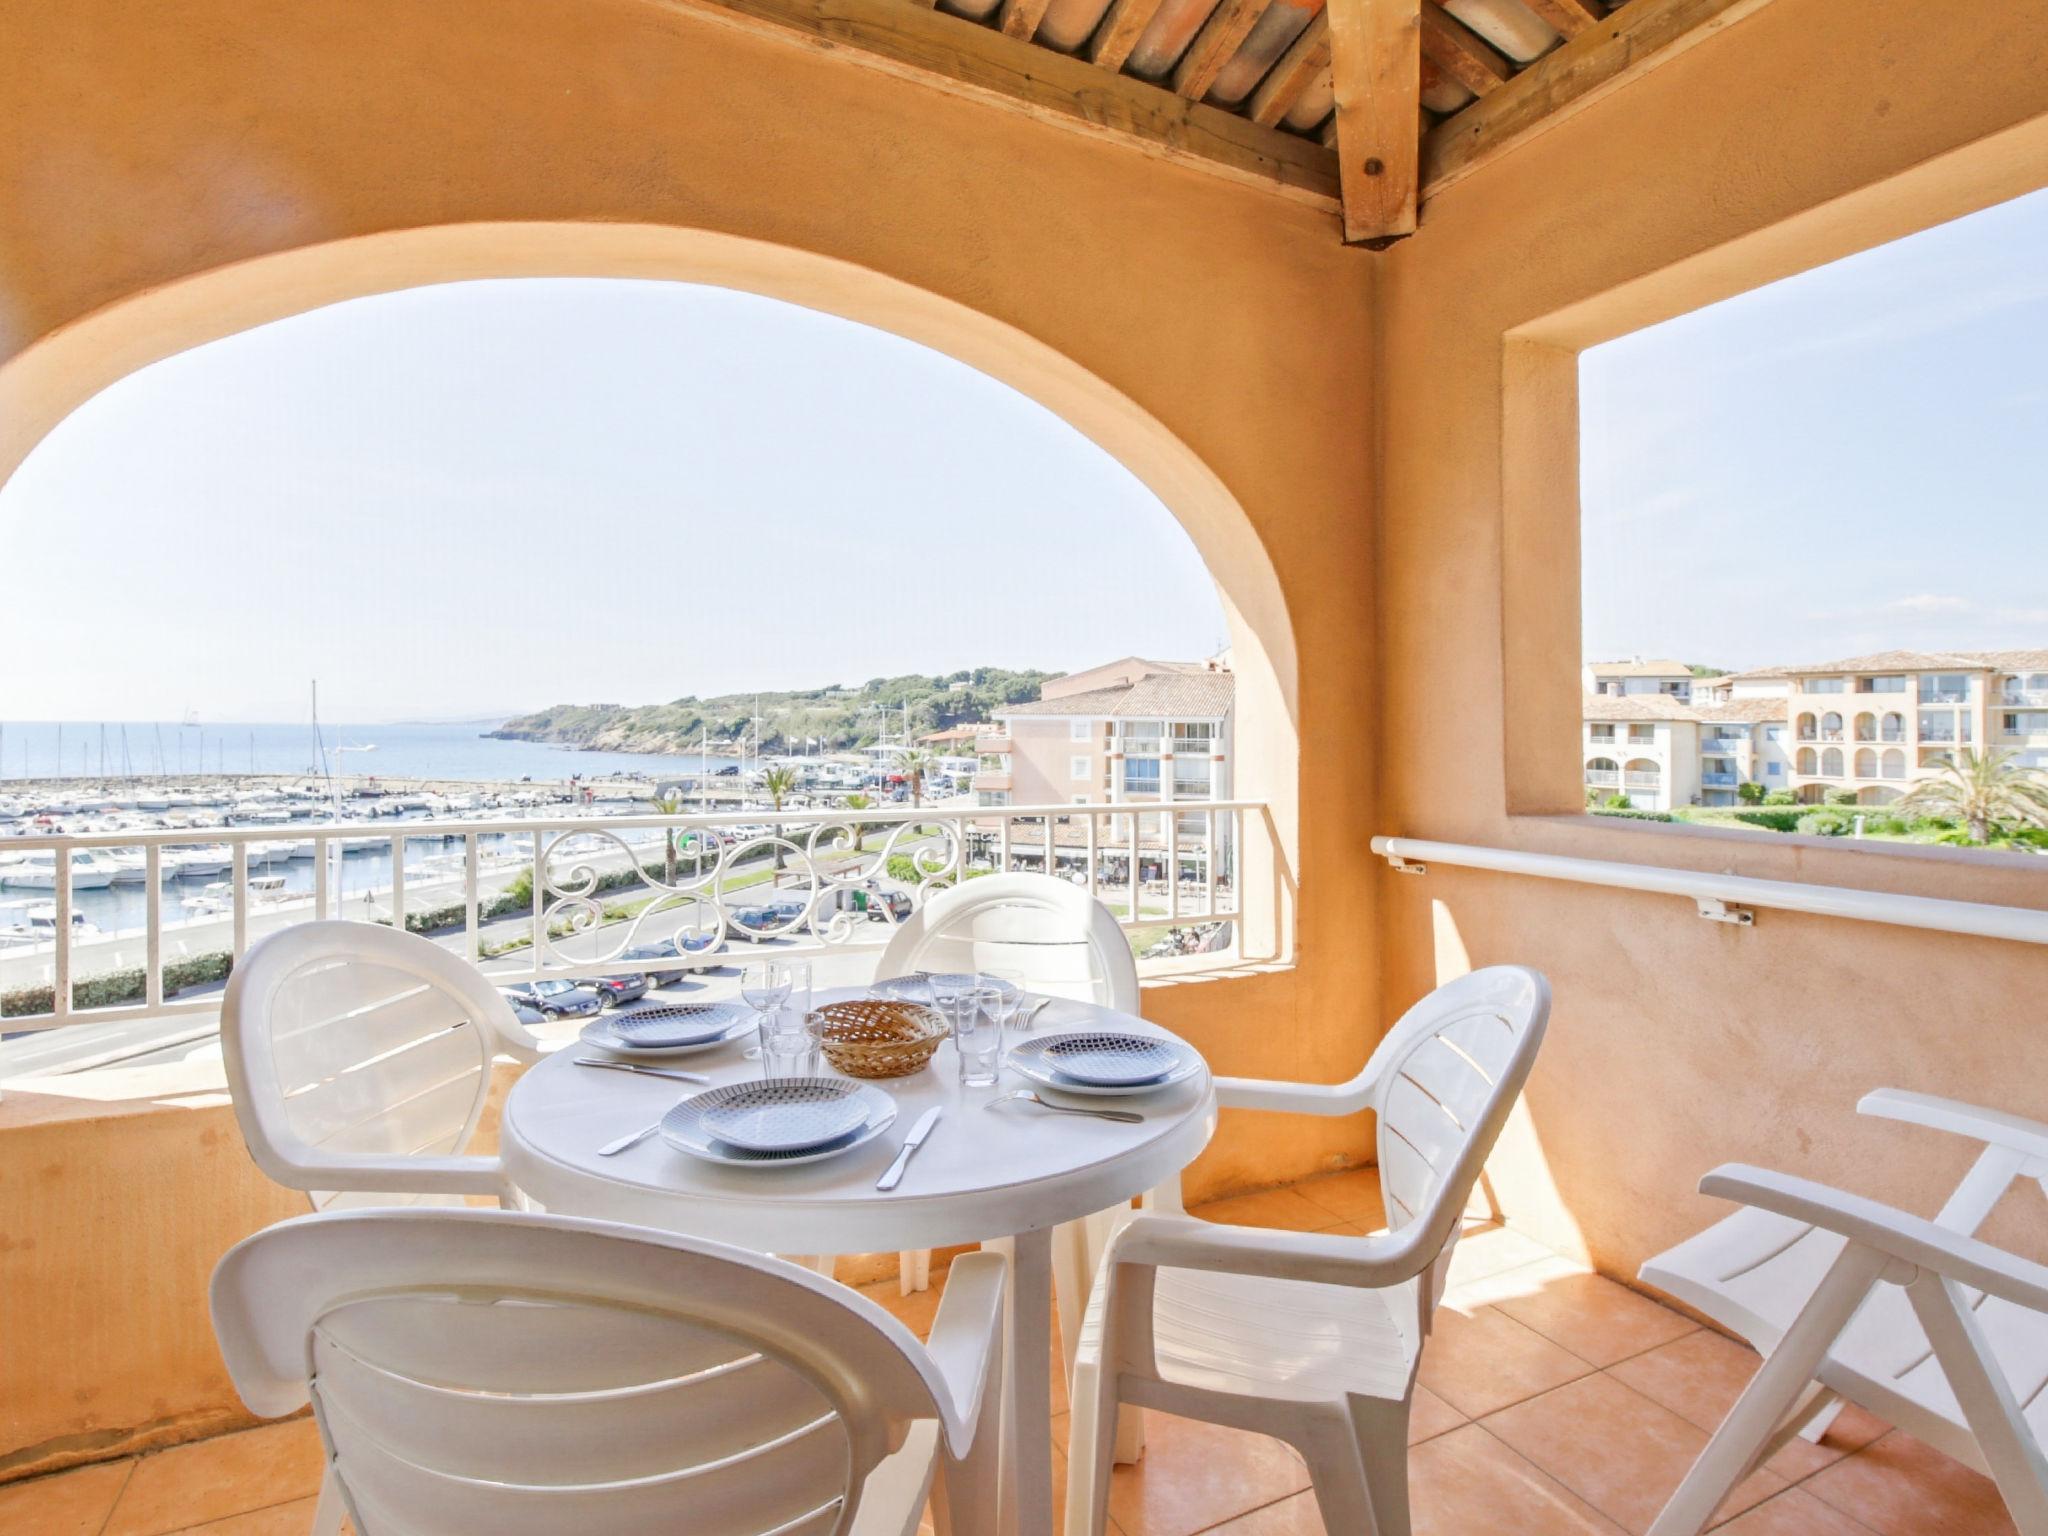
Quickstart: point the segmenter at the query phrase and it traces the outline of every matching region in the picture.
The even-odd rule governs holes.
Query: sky
[[[2048,190],[1813,270],[1590,350],[1580,359],[1584,646],[1588,658],[1658,657],[1728,668],[1821,661],[1887,649],[2048,648]]]
[[[10,571],[0,609],[0,721],[304,721],[315,677],[326,720],[494,719],[558,702],[644,703],[731,691],[819,686],[984,665],[1069,671],[1128,654],[1203,658],[1228,642],[1216,586],[1178,522],[1141,483],[1063,421],[1003,384],[916,343],[775,300],[676,282],[528,280],[452,284],[353,301],[267,325],[161,361],[116,383],[62,422],[0,491],[0,547]]]

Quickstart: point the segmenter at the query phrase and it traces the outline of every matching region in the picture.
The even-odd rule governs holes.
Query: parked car
[[[834,890],[819,902],[817,909],[820,918],[842,912],[863,915],[870,921],[903,921],[911,915],[912,903],[908,894],[900,890],[882,890],[871,881],[859,887],[842,887]]]
[[[592,987],[567,979],[545,979],[500,989],[503,994],[516,1008],[522,1006],[534,1009],[547,1018],[580,1018],[598,1014],[604,1008],[604,999]]]
[[[628,1002],[636,1001],[646,996],[650,988],[649,977],[643,973],[625,973],[591,978],[579,978],[577,984],[595,991],[605,1007],[616,1007]]]

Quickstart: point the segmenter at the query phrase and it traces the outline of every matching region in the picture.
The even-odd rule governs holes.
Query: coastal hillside
[[[825,750],[841,750],[903,737],[906,704],[913,736],[987,718],[993,709],[1038,698],[1042,683],[1058,673],[979,668],[940,676],[910,675],[802,690],[681,698],[669,703],[634,707],[603,704],[559,705],[507,721],[484,734],[494,738],[563,744],[590,750],[662,753],[695,752],[708,730],[712,751],[737,742],[743,731],[752,742],[752,722],[758,710],[760,745],[765,751],[802,751],[814,739]]]

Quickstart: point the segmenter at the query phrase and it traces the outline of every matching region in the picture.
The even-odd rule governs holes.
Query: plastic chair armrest
[[[1703,1177],[1700,1192],[1769,1210],[1832,1232],[1903,1261],[2033,1310],[2048,1312],[2048,1269],[1977,1239],[1886,1204],[1794,1176],[1739,1164],[1727,1164]]]
[[[951,1265],[926,1347],[948,1393],[946,1431],[949,1452],[956,1460],[966,1456],[981,1429],[977,1418],[987,1395],[988,1374],[1000,1356],[1007,1260],[1000,1253],[976,1253],[957,1257]]]
[[[1927,1094],[1885,1087],[1866,1094],[1858,1103],[1858,1112],[1938,1129],[2011,1149],[2031,1158],[2048,1161],[2048,1126],[2016,1115]]]
[[[502,1196],[507,1188],[502,1162],[494,1156],[421,1156],[355,1157],[332,1155],[301,1147],[292,1161],[275,1167],[265,1165],[264,1172],[276,1181],[294,1189],[331,1191]]]
[[[1110,1265],[1140,1265],[1237,1274],[1375,1289],[1397,1286],[1424,1271],[1431,1259],[1414,1240],[1392,1234],[1367,1236],[1293,1232],[1214,1224],[1187,1217],[1140,1214],[1129,1221],[1114,1239],[1107,1255]]]
[[[1375,1085],[1369,1073],[1363,1073],[1349,1081],[1337,1084],[1312,1084],[1287,1081],[1221,1077],[1213,1081],[1219,1105],[1224,1108],[1289,1112],[1323,1116],[1340,1116],[1356,1113],[1371,1107]]]

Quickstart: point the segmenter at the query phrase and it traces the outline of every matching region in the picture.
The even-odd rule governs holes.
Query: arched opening
[[[1796,772],[1802,775],[1812,775],[1818,772],[1818,761],[1816,751],[1813,747],[1801,747],[1796,756]]]
[[[1843,719],[1839,713],[1829,711],[1820,718],[1820,736],[1823,741],[1838,741],[1843,739]]]
[[[1877,721],[1875,715],[1866,711],[1856,715],[1854,723],[1854,739],[1859,742],[1869,742],[1877,740]]]
[[[1905,728],[1903,716],[1896,712],[1888,712],[1882,716],[1881,727],[1881,739],[1886,742],[1898,742],[1905,740]]]
[[[1869,748],[1862,748],[1856,752],[1854,760],[1855,777],[1865,779],[1878,777],[1878,760],[1875,751]]]
[[[1817,724],[1815,715],[1810,712],[1802,712],[1797,718],[1796,736],[1799,741],[1813,741],[1817,739]]]
[[[1839,777],[1843,775],[1844,764],[1843,755],[1840,749],[1830,747],[1822,751],[1820,763],[1820,774],[1829,777]]]
[[[1806,784],[1798,787],[1796,792],[1799,804],[1816,805],[1824,804],[1828,786],[1820,784]]]
[[[1878,785],[1862,787],[1858,792],[1858,805],[1880,806],[1893,803],[1901,797],[1901,791],[1887,786]]]
[[[1906,776],[1906,759],[1902,750],[1895,748],[1886,750],[1882,755],[1881,764],[1881,776],[1886,779],[1896,779],[1903,780]]]

